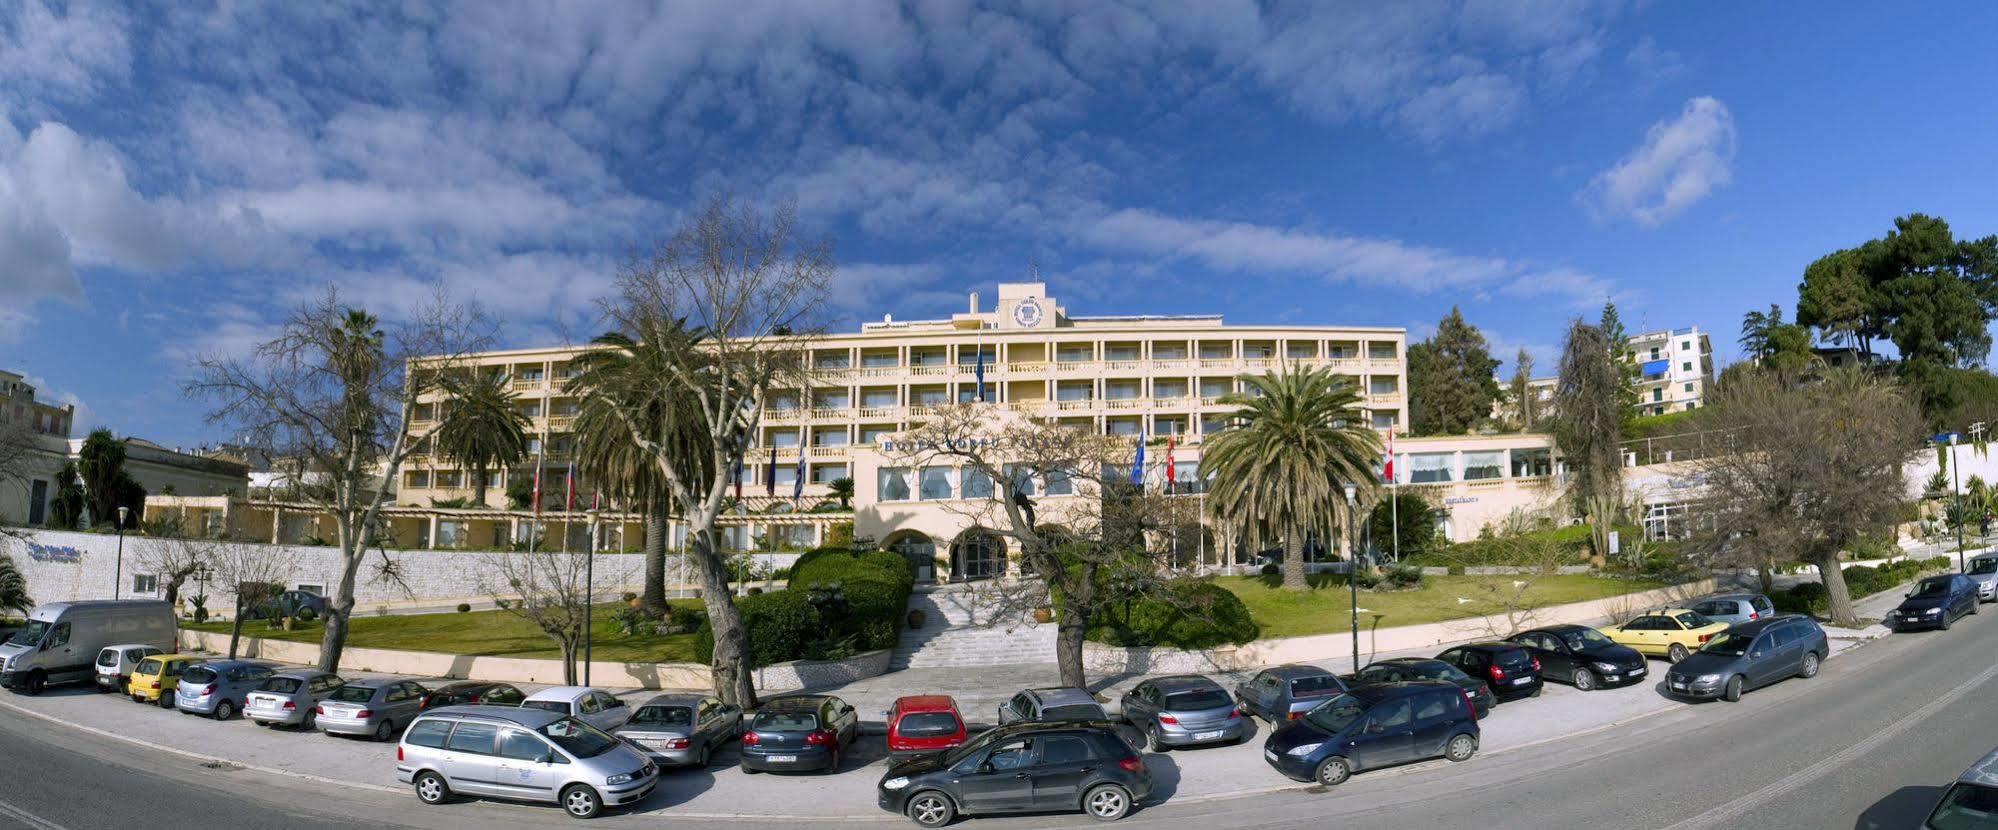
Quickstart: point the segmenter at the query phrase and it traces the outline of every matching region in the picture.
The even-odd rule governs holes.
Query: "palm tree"
[[[601,484],[613,498],[638,508],[645,515],[644,552],[647,569],[640,606],[649,613],[665,613],[664,563],[671,503],[665,477],[656,465],[654,455],[633,441],[631,425],[673,449],[686,481],[709,481],[714,472],[695,466],[707,464],[706,434],[691,396],[664,397],[635,391],[659,388],[656,383],[633,382],[636,378],[658,376],[665,361],[700,360],[698,331],[688,329],[683,320],[634,340],[620,333],[605,334],[592,342],[601,347],[587,350],[573,361],[577,371],[567,388],[583,400],[575,424],[579,473]]]
[[[26,579],[9,555],[0,554],[0,609],[19,611],[25,613],[31,611],[36,605],[28,593]]]
[[[1281,539],[1285,553],[1283,585],[1291,590],[1308,588],[1302,547],[1308,533],[1319,539],[1332,539],[1346,511],[1342,489],[1349,484],[1358,487],[1363,504],[1377,487],[1381,440],[1367,424],[1367,413],[1358,407],[1361,397],[1354,382],[1325,368],[1307,367],[1240,378],[1247,391],[1224,396],[1221,401],[1237,408],[1229,417],[1234,425],[1207,439],[1201,466],[1215,477],[1205,504],[1214,519],[1242,527],[1250,544],[1260,547],[1266,539]]]
[[[830,494],[839,499],[841,510],[850,509],[850,500],[854,494],[855,484],[853,479],[849,477],[839,477],[829,482],[828,486]]]
[[[435,439],[435,446],[442,456],[459,464],[473,477],[474,506],[485,507],[487,494],[487,474],[493,467],[516,465],[526,457],[528,421],[516,408],[517,395],[511,391],[508,376],[497,373],[481,373],[450,382],[452,396]]]

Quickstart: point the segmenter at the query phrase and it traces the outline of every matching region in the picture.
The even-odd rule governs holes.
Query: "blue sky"
[[[0,366],[26,372],[48,397],[77,402],[87,422],[181,446],[221,440],[177,390],[195,354],[241,354],[293,303],[329,284],[390,319],[440,282],[506,319],[506,346],[586,340],[619,255],[669,229],[690,203],[724,188],[760,201],[794,200],[808,228],[836,239],[842,327],[864,318],[939,316],[1033,264],[1075,313],[1222,313],[1234,321],[1403,325],[1419,338],[1454,303],[1509,356],[1524,346],[1548,369],[1565,320],[1614,297],[1631,327],[1706,326],[1727,355],[1744,310],[1792,300],[1800,271],[1815,255],[1883,233],[1895,215],[1918,210],[1946,216],[1961,235],[1998,232],[1990,44],[1998,9],[1988,4],[1732,4],[1583,2],[1203,3],[688,2],[678,3],[181,3],[133,6],[20,0],[0,6]]]

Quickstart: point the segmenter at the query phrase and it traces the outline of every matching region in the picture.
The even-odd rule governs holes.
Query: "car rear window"
[[[410,744],[432,748],[442,748],[453,724],[449,721],[438,719],[419,720],[407,732],[403,741]]]
[[[184,682],[199,684],[211,682],[217,678],[216,672],[206,666],[196,666],[185,671],[182,678]]]
[[[1290,688],[1292,696],[1296,698],[1307,698],[1329,696],[1343,691],[1342,685],[1336,676],[1326,675],[1292,679]]]
[[[565,715],[569,714],[569,703],[562,701],[540,700],[538,701],[526,701],[521,704],[523,708],[538,709]]]
[[[1946,792],[1923,826],[1937,830],[1976,830],[1998,826],[1998,789],[1959,781]]]
[[[1095,720],[1104,718],[1104,713],[1100,706],[1089,704],[1070,704],[1049,707],[1043,710],[1042,717],[1046,720]]]
[[[1175,693],[1167,695],[1164,702],[1167,710],[1187,711],[1223,708],[1232,705],[1232,701],[1226,693],[1219,690],[1200,690],[1195,691]]]
[[[134,672],[147,675],[157,675],[161,669],[163,661],[156,659],[148,658],[140,663]]]
[[[1516,648],[1500,651],[1494,655],[1494,662],[1498,665],[1509,670],[1526,668],[1530,666],[1532,658],[1525,650]]]
[[[259,690],[269,692],[284,694],[290,694],[299,690],[302,685],[302,681],[296,678],[284,677],[274,677],[268,679],[260,685]]]
[[[666,726],[678,727],[691,725],[693,721],[691,708],[684,706],[645,706],[637,710],[629,721],[633,725]]]
[[[952,735],[958,731],[959,725],[956,717],[949,712],[923,712],[904,715],[899,721],[898,732],[905,737],[938,737]]]
[[[96,665],[108,667],[117,665],[119,658],[119,653],[117,649],[109,648],[101,650],[96,659]]]
[[[375,692],[375,687],[361,686],[350,684],[338,689],[331,695],[330,699],[337,702],[365,703],[371,700]]]
[[[752,725],[752,729],[764,731],[808,731],[818,728],[819,724],[817,716],[811,713],[797,712],[764,712],[756,715]]]

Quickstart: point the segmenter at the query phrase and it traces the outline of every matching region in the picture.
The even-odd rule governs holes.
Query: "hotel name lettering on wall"
[[[78,563],[82,557],[82,552],[77,548],[66,546],[52,546],[29,542],[27,545],[30,558],[37,561],[63,563]]]
[[[944,439],[905,439],[901,440],[885,439],[880,442],[880,452],[887,453],[951,452],[966,453],[984,450],[1066,449],[1073,444],[1073,439],[1065,436],[1034,436],[1028,437],[1000,436],[996,437],[975,437]]]

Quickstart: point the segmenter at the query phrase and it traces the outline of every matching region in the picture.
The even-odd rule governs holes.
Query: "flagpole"
[[[539,527],[541,495],[541,476],[546,446],[548,439],[546,425],[544,424],[536,450],[535,465],[532,482],[530,530],[528,544],[528,551],[531,555],[535,550]]]
[[[1397,489],[1398,485],[1398,477],[1394,474],[1392,464],[1392,427],[1389,431],[1389,448],[1390,457],[1388,467],[1391,510],[1392,546],[1393,554],[1396,564],[1400,565],[1399,550],[1398,507]]]

